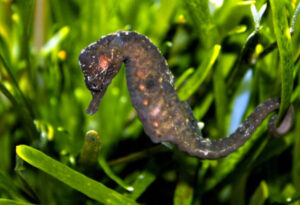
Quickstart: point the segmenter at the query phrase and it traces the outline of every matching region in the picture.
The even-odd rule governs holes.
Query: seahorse
[[[219,140],[212,140],[203,137],[197,121],[194,116],[191,108],[187,102],[180,101],[174,88],[174,77],[168,67],[167,62],[157,47],[145,36],[133,31],[121,31],[101,37],[97,42],[90,44],[87,48],[83,49],[79,57],[79,64],[83,72],[85,84],[92,94],[92,100],[86,112],[93,115],[97,110],[100,102],[108,86],[119,71],[122,64],[124,61],[126,72],[127,86],[129,90],[132,103],[138,114],[139,119],[143,124],[145,133],[149,136],[154,143],[162,143],[166,142],[174,144],[181,150],[192,156],[204,159],[217,159],[228,155],[236,150],[246,142],[261,123],[270,113],[279,108],[281,101],[277,98],[269,99],[259,105],[247,119],[239,126],[235,132],[228,137],[223,138]],[[276,126],[276,116],[270,118],[269,125],[269,129],[272,134],[278,136],[286,134],[292,125],[293,119],[293,108],[290,107],[285,117],[278,128]]]

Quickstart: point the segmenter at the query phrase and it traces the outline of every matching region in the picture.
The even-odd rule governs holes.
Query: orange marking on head
[[[154,127],[158,127],[158,122],[154,121],[153,124]]]
[[[111,58],[110,58],[106,56],[99,56],[99,61],[98,66],[102,69],[107,70],[111,61]]]

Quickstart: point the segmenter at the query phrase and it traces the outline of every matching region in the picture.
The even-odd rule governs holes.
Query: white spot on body
[[[104,69],[101,69],[100,71],[100,75],[101,73],[102,75],[106,73],[108,71]]]
[[[151,115],[155,117],[156,116],[160,113],[161,109],[161,106],[159,105],[153,109],[151,113]]]
[[[196,152],[201,153],[205,154],[203,155],[206,156],[208,155],[210,151],[208,150],[197,149]]]
[[[199,129],[202,130],[204,128],[205,124],[202,122],[198,122],[197,124]]]
[[[85,67],[86,65],[85,64],[81,64],[80,60],[79,62],[79,66],[81,67]]]
[[[204,142],[209,145],[213,144],[211,143],[213,142],[209,139],[207,138],[204,138],[203,141]]]
[[[225,148],[221,150],[218,151],[221,153],[225,152],[227,149]],[[232,146],[227,147],[230,149],[231,147]]]
[[[114,48],[111,52],[111,59],[115,58],[114,57]]]

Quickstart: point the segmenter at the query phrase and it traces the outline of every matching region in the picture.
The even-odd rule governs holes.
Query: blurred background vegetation
[[[252,1],[230,0],[88,0],[84,1],[74,0],[0,0],[0,204],[85,204],[114,203],[115,197],[125,203],[160,204],[255,204],[288,203],[299,204],[300,192],[300,150],[299,73],[300,39],[299,0],[262,0]],[[176,87],[180,98],[190,103],[198,120],[204,122],[203,134],[215,140],[233,131],[241,121],[252,112],[255,106],[270,97],[281,97],[283,101],[280,111],[283,115],[289,103],[293,103],[296,110],[294,128],[284,137],[277,140],[267,134],[267,122],[263,123],[249,141],[236,152],[223,159],[210,161],[193,158],[172,148],[156,145],[146,136],[133,108],[128,94],[124,68],[114,79],[102,101],[98,113],[89,117],[85,112],[91,98],[90,93],[85,87],[81,70],[78,65],[78,57],[82,49],[102,36],[119,30],[133,30],[148,36],[161,50],[177,80]],[[64,164],[106,186],[99,189],[104,194],[94,197],[89,189],[79,189],[90,182],[86,177],[81,181],[66,167],[58,168]],[[53,163],[36,149],[58,161]],[[51,170],[51,165],[57,164],[57,169]],[[30,145],[18,147],[16,155],[16,146],[22,144]],[[69,184],[67,176],[72,179]]]

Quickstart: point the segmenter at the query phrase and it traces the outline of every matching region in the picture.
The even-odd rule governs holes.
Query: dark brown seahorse
[[[128,89],[129,89],[132,102],[144,127],[145,132],[155,143],[162,142],[169,142],[175,144],[181,150],[186,152],[190,155],[205,159],[215,159],[226,156],[241,146],[248,140],[255,130],[270,113],[279,108],[280,100],[277,98],[267,100],[258,106],[254,111],[238,128],[235,132],[228,137],[218,140],[211,140],[207,138],[203,138],[196,119],[193,115],[191,108],[187,103],[179,100],[173,85],[174,78],[168,67],[167,62],[158,49],[146,36],[133,32],[120,31],[115,33],[104,36],[96,42],[83,49],[79,57],[79,64],[84,74],[84,78],[87,88],[91,91],[93,98],[86,112],[92,115],[97,111],[99,103],[112,79],[119,71],[123,61],[125,64]],[[269,125],[270,132],[274,135],[284,135],[290,129],[293,119],[293,110],[291,106],[278,129],[276,126],[276,117],[271,118]]]

